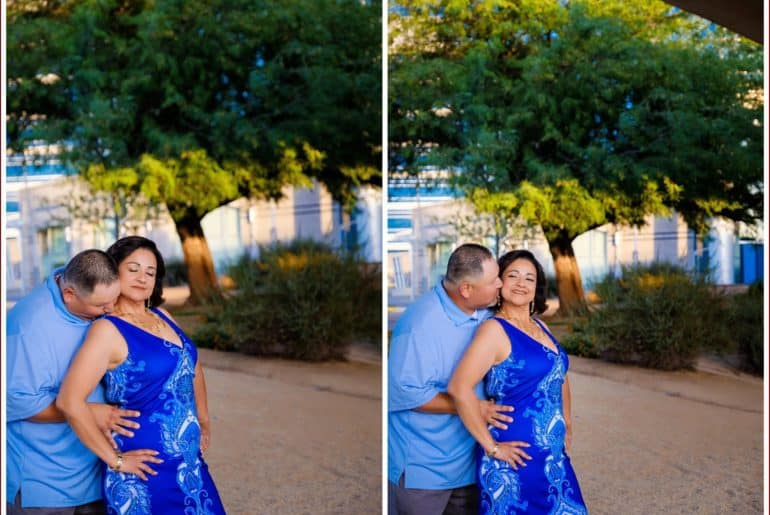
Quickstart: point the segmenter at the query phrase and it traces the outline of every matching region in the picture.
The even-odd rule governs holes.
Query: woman
[[[480,445],[477,476],[481,498],[481,513],[499,514],[525,513],[574,514],[587,513],[576,477],[567,454],[571,444],[572,427],[567,355],[542,322],[532,316],[545,312],[546,281],[542,267],[529,251],[517,250],[506,254],[498,260],[502,285],[500,295],[501,302],[496,316],[481,325],[453,374],[448,390],[466,427]],[[484,378],[487,396],[499,403],[514,406],[517,414],[505,429],[487,426],[481,416],[473,386]]]
[[[162,282],[165,271],[162,257],[152,241],[142,237],[133,236],[120,239],[106,251],[118,264],[121,291],[113,313],[93,323],[64,380],[57,402],[80,439],[107,465],[104,480],[104,496],[110,514],[219,514],[225,511],[200,452],[209,446],[210,434],[205,384],[195,346],[166,312],[157,308],[162,301]],[[107,401],[125,409],[138,410],[141,414],[136,420],[140,425],[131,437],[101,434],[86,404],[86,397],[103,378]],[[156,449],[157,453],[125,453],[137,449]]]

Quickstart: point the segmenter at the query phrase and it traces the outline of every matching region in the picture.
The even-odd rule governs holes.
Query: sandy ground
[[[699,371],[666,373],[572,357],[571,376],[575,430],[572,460],[591,514],[679,514],[763,513],[762,379],[729,372],[717,363],[703,362]],[[205,350],[200,352],[208,384],[210,408],[214,423],[214,444],[206,456],[230,514],[381,514],[381,482],[380,367],[370,353],[368,362],[312,364],[254,358]],[[357,359],[368,360],[360,351]]]
[[[669,514],[678,513],[719,514],[750,514],[763,512],[763,383],[761,379],[719,370],[718,364],[702,363],[698,372],[662,372],[608,364],[580,358],[571,358],[571,376],[573,397],[574,437],[572,460],[591,514]]]
[[[212,445],[205,456],[229,514],[364,514],[381,512],[381,469],[381,365],[364,362],[373,356],[360,356],[358,362],[314,364],[262,359],[201,349],[200,353],[208,388],[209,407],[212,418]]]

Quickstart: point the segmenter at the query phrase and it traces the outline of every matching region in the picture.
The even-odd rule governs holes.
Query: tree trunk
[[[183,217],[175,220],[176,229],[181,241],[190,291],[188,303],[196,305],[206,300],[219,295],[220,293],[211,253],[201,226],[201,219],[197,214],[188,211]]]
[[[580,272],[572,246],[572,239],[565,235],[561,235],[548,241],[555,269],[559,301],[559,308],[558,313],[563,316],[573,316],[586,314],[587,308]]]

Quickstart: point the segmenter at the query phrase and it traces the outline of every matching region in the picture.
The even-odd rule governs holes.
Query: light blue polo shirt
[[[67,312],[54,276],[63,273],[62,269],[55,271],[46,281],[21,300],[7,314],[7,393],[7,498],[11,503],[21,488],[23,507],[67,507],[81,505],[101,499],[101,466],[96,456],[83,445],[67,423],[36,423],[25,420],[41,411],[54,401],[71,361],[82,342],[90,323]],[[105,402],[102,387],[98,386],[88,399],[92,402]]]
[[[396,484],[405,472],[405,488],[447,490],[475,483],[474,439],[457,415],[424,413],[414,410],[446,390],[453,372],[479,325],[490,316],[489,310],[479,310],[470,315],[463,312],[450,298],[440,283],[431,291],[423,295],[407,308],[396,324],[392,334],[388,359],[388,480]],[[478,397],[484,399],[483,386],[481,382],[474,388]]]

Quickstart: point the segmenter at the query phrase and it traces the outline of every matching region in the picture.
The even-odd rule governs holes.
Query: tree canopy
[[[464,13],[505,11],[510,18],[505,29],[491,29],[483,16],[469,16],[461,34],[474,33],[462,51],[433,43],[439,37],[429,33],[421,43],[415,42],[393,61],[391,116],[390,152],[395,167],[416,172],[427,163],[454,168],[459,190],[483,212],[508,212],[542,228],[554,259],[562,311],[580,311],[584,305],[579,272],[571,242],[582,233],[607,223],[641,225],[648,214],[667,214],[674,208],[695,231],[704,232],[710,217],[719,216],[750,222],[762,215],[762,48],[661,2],[607,2],[589,1],[562,3],[496,2],[465,2]],[[399,20],[405,33],[423,14],[416,8]],[[436,34],[452,24],[443,18],[433,26]],[[401,51],[395,42],[390,43],[395,52]],[[479,30],[468,29],[478,22]]]
[[[324,184],[337,201],[351,209],[358,185],[380,185],[381,119],[380,4],[346,0],[331,2],[259,0],[81,0],[77,1],[19,1],[8,6],[8,134],[11,147],[20,151],[32,139],[64,143],[66,161],[97,189],[119,184],[168,209],[180,233],[194,298],[215,286],[215,276],[199,220],[208,212],[242,196],[277,199],[285,185],[309,185],[313,178]]]

